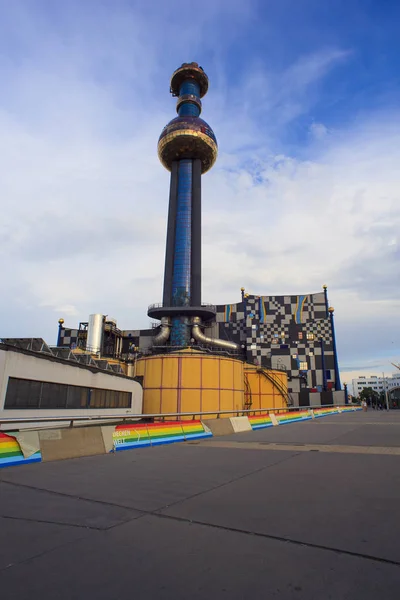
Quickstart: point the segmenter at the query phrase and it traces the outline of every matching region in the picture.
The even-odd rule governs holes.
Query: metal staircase
[[[293,405],[292,399],[285,386],[283,386],[280,380],[274,373],[267,370],[259,366],[256,371],[262,375],[272,383],[283,397],[285,402],[287,406]]]

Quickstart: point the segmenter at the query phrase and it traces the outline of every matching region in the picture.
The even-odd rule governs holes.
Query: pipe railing
[[[85,421],[114,421],[139,420],[150,419],[163,421],[167,418],[172,417],[192,417],[195,421],[195,417],[199,417],[209,415],[216,415],[220,419],[220,415],[227,414],[239,416],[254,416],[258,413],[264,413],[295,412],[330,408],[355,407],[358,405],[334,404],[321,406],[308,406],[294,407],[294,406],[279,408],[270,407],[257,409],[237,409],[193,412],[137,414],[113,415],[79,415],[75,416],[67,415],[55,417],[42,416],[32,417],[23,417],[17,418],[13,417],[5,418],[0,418],[0,430],[2,425],[7,424],[40,423],[50,423],[69,422],[71,428],[74,422]]]

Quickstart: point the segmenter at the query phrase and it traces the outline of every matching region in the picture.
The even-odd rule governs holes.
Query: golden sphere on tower
[[[322,286],[325,291],[327,289],[327,285],[325,284]]]
[[[331,314],[332,313],[334,312],[334,307],[329,307],[328,310]]]
[[[61,317],[58,321],[58,322],[61,326],[64,322],[64,319],[62,318]]]
[[[211,128],[205,121],[198,117],[192,116],[178,116],[168,123],[164,128],[160,136],[158,143],[158,155],[161,162],[165,168],[171,171],[173,161],[178,161],[184,159],[200,159],[201,163],[201,172],[205,173],[213,166],[216,160],[218,151],[217,141],[214,133]]]

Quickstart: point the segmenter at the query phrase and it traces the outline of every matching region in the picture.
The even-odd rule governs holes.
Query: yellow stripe
[[[9,449],[10,448],[15,448],[19,449],[20,448],[18,443],[16,442],[12,442],[12,441],[10,442],[2,442],[0,446],[0,452],[5,448]]]

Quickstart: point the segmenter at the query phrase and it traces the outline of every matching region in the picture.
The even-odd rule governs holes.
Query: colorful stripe
[[[263,428],[270,427],[274,426],[269,415],[267,414],[263,415],[249,416],[248,418],[250,422],[252,429],[258,429]]]
[[[280,425],[313,419],[309,409],[298,409],[300,410],[293,411],[277,412],[271,411],[275,416]],[[356,411],[361,409],[359,407],[348,406],[344,407],[340,407],[340,409],[336,407],[316,408],[312,409],[315,418],[337,414],[341,412]],[[262,415],[250,416],[248,417],[251,425],[254,430],[273,426],[269,413]]]
[[[295,321],[298,325],[302,323],[302,315],[305,301],[307,297],[306,295],[301,295],[297,297],[297,302],[295,312]]]
[[[114,447],[115,451],[120,451],[134,448],[179,442],[208,437],[212,436],[211,432],[207,432],[199,419],[192,421],[171,421],[156,423],[142,423],[116,426],[113,435]]]
[[[225,322],[229,322],[231,319],[231,315],[233,310],[235,309],[236,305],[227,305],[225,306],[224,315],[224,320]]]
[[[18,442],[13,435],[0,432],[0,468],[21,464],[27,464],[41,461],[41,455],[40,451],[27,458],[24,457]]]
[[[259,307],[260,323],[265,323],[266,321],[267,312],[266,311],[266,306],[264,301],[262,297],[260,297],[259,300]]]

